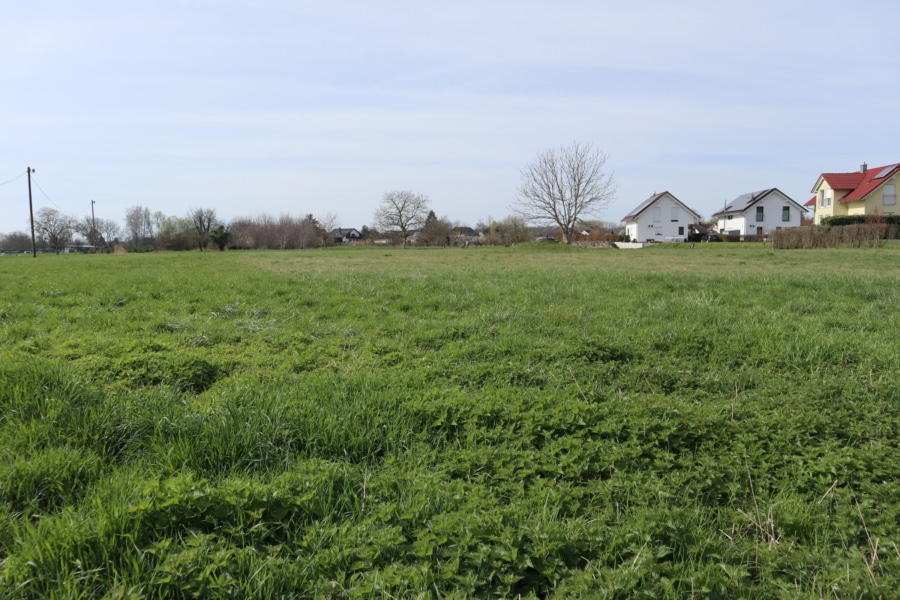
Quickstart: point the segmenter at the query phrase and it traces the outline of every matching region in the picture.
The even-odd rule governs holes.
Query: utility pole
[[[94,209],[95,200],[91,199],[92,223],[91,240],[89,240],[91,244],[95,246],[95,251],[97,250],[96,246],[97,238],[98,238],[97,233],[95,222]]]
[[[28,179],[29,205],[31,224],[31,230],[32,250],[33,258],[36,258],[36,254],[35,233],[34,229],[33,206],[32,198],[31,175],[35,170],[30,167],[27,167]]]

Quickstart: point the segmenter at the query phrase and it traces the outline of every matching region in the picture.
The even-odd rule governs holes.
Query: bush
[[[842,216],[823,219],[823,225],[776,230],[773,239],[773,248],[788,249],[831,248],[844,246],[849,247],[880,247],[886,239],[897,239],[899,227],[886,222],[887,217],[861,216]],[[833,223],[832,218],[843,225],[825,225],[826,220]],[[863,217],[863,222],[857,217]]]
[[[870,224],[879,222],[897,227],[900,227],[900,215],[836,215],[823,218],[821,226],[842,226],[851,225]]]

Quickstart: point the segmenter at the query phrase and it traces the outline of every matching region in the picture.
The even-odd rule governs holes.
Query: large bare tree
[[[523,171],[516,202],[511,208],[528,221],[540,223],[554,223],[559,227],[566,242],[570,244],[574,242],[576,224],[583,216],[596,215],[614,200],[617,187],[612,173],[606,170],[608,155],[588,144],[575,142],[557,149],[548,149],[536,157]]]
[[[58,254],[72,238],[75,229],[76,221],[71,217],[58,210],[47,207],[43,207],[39,209],[34,221],[35,228],[39,233],[42,239]]]
[[[399,231],[402,236],[402,246],[406,248],[408,237],[412,230],[424,224],[428,211],[428,198],[424,195],[405,190],[396,190],[385,193],[379,206],[375,213],[375,225],[383,231],[388,230]]]

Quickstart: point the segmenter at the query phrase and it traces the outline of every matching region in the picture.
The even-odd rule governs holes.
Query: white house
[[[666,192],[655,194],[643,202],[622,219],[625,223],[625,234],[634,242],[654,241],[664,241],[676,239],[687,239],[690,225],[701,221],[701,216],[683,203],[670,193]]]
[[[805,208],[776,188],[772,188],[742,195],[728,204],[720,211],[713,214],[720,234],[736,236],[763,236],[775,230],[800,226]]]

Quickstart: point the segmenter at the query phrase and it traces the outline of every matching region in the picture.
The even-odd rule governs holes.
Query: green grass
[[[777,251],[751,244],[667,245],[636,251],[593,250],[528,244],[506,249],[332,249],[328,251],[0,257],[0,596],[21,598],[342,597],[879,598],[900,587],[900,393],[899,248]]]

